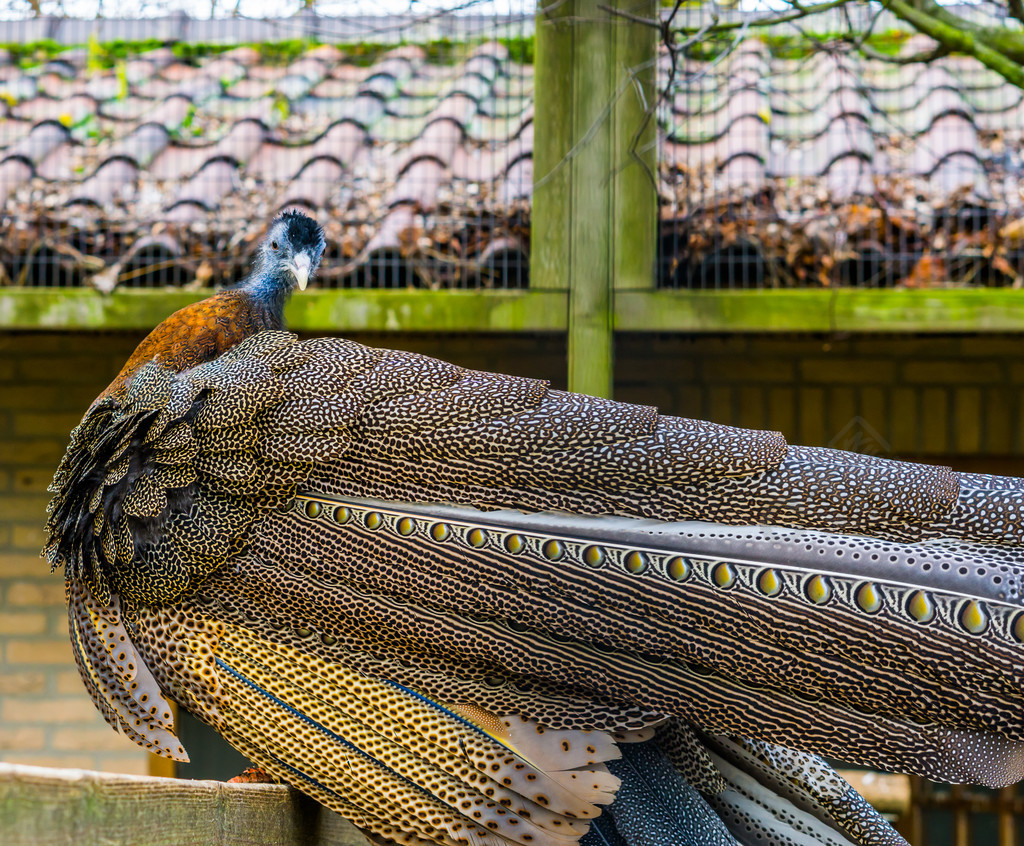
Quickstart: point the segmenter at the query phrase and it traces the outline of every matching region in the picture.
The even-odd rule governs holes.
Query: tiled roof
[[[721,61],[684,64],[661,112],[663,217],[672,220],[672,234],[663,233],[662,285],[717,287],[724,273],[732,286],[835,285],[1009,284],[1019,282],[1024,266],[1019,237],[1006,237],[1005,223],[1022,217],[1024,162],[1024,93],[968,56],[950,56],[930,64],[899,65],[840,50],[811,52],[801,59],[774,58],[764,41],[750,38]],[[903,55],[918,54],[936,45],[920,35],[902,44]]]
[[[1019,161],[1021,133],[1024,128],[1024,92],[967,56],[951,56],[930,65],[899,65],[861,58],[857,54],[817,52],[799,60],[773,59],[765,43],[749,38],[719,67],[698,78],[699,65],[683,69],[671,102],[663,109],[662,122],[668,126],[667,157],[680,163],[707,162],[717,167],[723,181],[756,190],[772,179],[823,179],[830,197],[837,200],[875,193],[874,180],[896,175],[916,180],[927,199],[939,202],[958,192],[972,192],[979,200],[1007,201],[999,156],[1009,141]],[[929,47],[918,36],[904,45],[904,52],[918,52]],[[994,135],[1002,136],[1001,144],[993,146]]]
[[[321,285],[525,286],[527,267],[533,136],[533,68],[511,60],[505,46],[489,43],[462,47],[460,62],[432,64],[419,46],[395,47],[366,65],[325,44],[282,66],[263,62],[254,49],[242,46],[191,65],[177,60],[168,48],[144,53],[109,71],[86,71],[85,51],[67,50],[45,65],[23,70],[0,54],[0,209],[11,225],[0,243],[0,263],[9,282],[27,284],[147,285],[197,282],[244,273],[251,245],[270,216],[284,205],[306,206],[326,222],[331,247]],[[683,66],[660,113],[663,285],[718,284],[726,263],[752,262],[755,284],[906,283],[923,256],[937,255],[947,276],[957,275],[952,259],[983,252],[1005,258],[1011,274],[1021,258],[1010,248],[980,244],[976,230],[1020,215],[1024,94],[970,59],[954,56],[928,66],[895,66],[847,54],[819,53],[797,61],[773,58],[764,42],[748,38],[729,58]],[[844,268],[850,261],[882,267],[881,276]],[[960,225],[965,208],[974,223]]]
[[[512,63],[502,45],[484,43],[455,65],[430,64],[419,47],[397,47],[367,67],[349,61],[333,46],[318,46],[287,66],[263,65],[255,49],[241,47],[194,66],[177,61],[166,48],[141,55],[116,72],[85,74],[76,52],[29,72],[8,64],[0,68],[0,96],[7,105],[0,126],[0,200],[6,213],[23,225],[38,220],[51,229],[95,229],[101,221],[114,240],[145,231],[144,249],[167,252],[168,260],[209,252],[208,241],[241,272],[257,227],[285,205],[306,206],[326,220],[335,254],[322,279],[326,284],[486,284],[498,261],[505,284],[525,284],[524,230],[532,181],[532,67]],[[413,274],[400,257],[431,252],[440,254],[432,269],[419,261]],[[126,257],[87,244],[123,266]],[[114,283],[109,272],[99,284]],[[211,273],[194,265],[188,272]]]

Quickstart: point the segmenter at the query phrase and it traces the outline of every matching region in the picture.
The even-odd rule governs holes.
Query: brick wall
[[[897,457],[952,461],[958,468],[1024,475],[1024,427],[1021,420],[1024,385],[1024,339],[1009,336],[887,337],[862,336],[853,338],[734,336],[719,337],[629,336],[620,339],[617,351],[617,399],[653,403],[678,414],[749,427],[781,430],[791,443],[828,446]]]
[[[955,456],[954,463],[963,468],[1024,474],[1024,441],[1019,394],[1024,386],[1024,368],[1019,339],[1000,337],[898,338],[730,337],[625,336],[617,348],[617,398],[660,406],[666,411],[752,427],[781,429],[793,443],[826,444],[872,452],[934,459]],[[0,334],[0,761],[145,772],[149,757],[106,727],[85,694],[74,667],[67,638],[61,578],[50,574],[38,556],[49,481],[71,430],[90,401],[115,374],[139,338],[139,334]],[[564,386],[564,341],[554,338],[403,337],[360,337],[363,342],[416,350],[472,367],[551,379],[558,386]]]
[[[49,481],[66,445],[68,435],[89,403],[116,371],[134,343],[125,336],[53,335],[0,335],[0,760],[46,766],[73,766],[139,773],[148,771],[148,755],[104,723],[85,692],[72,659],[63,600],[63,583],[60,574],[51,574],[39,556]]]

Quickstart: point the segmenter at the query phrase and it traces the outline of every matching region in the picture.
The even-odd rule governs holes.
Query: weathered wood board
[[[367,840],[359,831],[337,815],[284,785],[249,785],[122,775],[71,769],[52,769],[0,763],[0,843],[4,846],[99,846],[326,846],[367,846]]]

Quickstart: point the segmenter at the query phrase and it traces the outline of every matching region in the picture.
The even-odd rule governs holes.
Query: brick
[[[824,390],[820,388],[801,387],[798,391],[798,431],[792,440],[798,443],[810,446],[824,446],[827,440],[826,434],[824,396]]]
[[[34,576],[45,577],[49,571],[49,567],[44,560],[38,554],[24,553],[9,553],[0,555],[0,578],[6,578],[28,576]]]
[[[880,450],[877,454],[891,454],[891,435],[889,431],[889,420],[887,406],[889,391],[885,389],[870,386],[860,388],[858,392],[858,400],[859,414],[863,421],[865,428],[869,427],[884,443],[879,443]]]
[[[19,495],[8,495],[0,496],[0,518],[10,521],[14,521],[34,519],[43,522],[46,516],[46,507],[49,500],[49,496],[42,496],[21,494]]]
[[[733,390],[727,387],[714,386],[709,389],[708,396],[708,417],[713,422],[729,425],[736,425],[736,416],[733,404]]]
[[[59,670],[49,672],[50,677],[54,679],[56,693],[60,694],[81,695],[85,692],[85,688],[77,670]]]
[[[830,385],[865,384],[891,384],[896,378],[896,365],[891,359],[828,356],[821,358],[805,359],[800,361],[800,377],[803,382]]]
[[[7,763],[52,768],[92,769],[96,759],[89,755],[59,755],[48,753],[13,752],[2,755],[2,759]]]
[[[908,388],[897,388],[891,393],[889,411],[889,436],[893,452],[898,455],[913,454],[920,450],[920,431],[918,427],[919,414],[917,390]]]
[[[132,755],[104,756],[98,759],[95,768],[105,772],[109,772],[139,775],[149,775],[151,771],[150,759],[154,757],[138,748],[138,754]]]
[[[67,444],[67,439],[52,439],[12,440],[5,438],[0,441],[0,464],[14,467],[35,466],[49,466],[56,467],[66,448]]]
[[[13,474],[13,490],[17,493],[35,493],[48,496],[47,488],[53,478],[54,468],[45,467],[27,468],[16,470]]]
[[[1024,363],[1016,362],[1011,361],[1008,365],[1009,381],[1014,384],[1019,384],[1024,383]]]
[[[53,353],[62,352],[75,349],[68,344],[72,340],[67,334],[50,332],[21,336],[18,346],[18,352],[26,356],[44,353]]]
[[[958,353],[963,356],[978,357],[987,357],[995,359],[1006,357],[1013,358],[1019,358],[1021,354],[1021,340],[1017,335],[1001,336],[979,335],[977,336],[964,336],[959,339],[959,346]]]
[[[700,359],[705,360],[709,357],[746,355],[749,351],[756,350],[763,351],[765,342],[751,340],[748,344],[748,340],[744,335],[736,334],[727,334],[699,337],[692,341],[692,352]],[[638,335],[636,341],[642,345],[645,340],[644,336]]]
[[[55,574],[50,580],[36,582],[22,581],[11,583],[8,588],[6,601],[9,606],[26,607],[30,606],[34,607],[64,604],[64,588],[63,581]]]
[[[1019,419],[1014,411],[1015,397],[1009,396],[1006,390],[999,388],[985,390],[982,418],[984,427],[983,448],[985,452],[997,455],[1008,455],[1014,450],[1015,420]]]
[[[798,358],[817,355],[824,351],[835,351],[844,349],[844,341],[833,340],[823,343],[820,338],[803,335],[784,335],[755,338],[750,338],[743,354],[756,358],[760,356],[770,357],[775,356]]]
[[[762,429],[766,427],[765,415],[766,393],[761,387],[744,386],[737,389],[739,409],[739,417],[737,425],[745,428]]]
[[[29,410],[41,410],[52,409],[61,399],[62,392],[61,387],[57,385],[47,386],[16,384],[10,386],[6,386],[0,396],[0,405],[7,408]]]
[[[773,387],[768,390],[768,403],[766,428],[783,433],[784,437],[795,438],[797,433],[795,400],[796,392],[793,388]]]
[[[39,612],[8,612],[0,611],[0,635],[17,635],[40,634],[45,633],[47,626],[47,615]]]
[[[870,336],[851,339],[848,346],[849,352],[854,355],[908,359],[919,359],[941,357],[957,357],[961,351],[960,339],[954,337],[918,336],[907,336]]]
[[[80,697],[44,699],[24,698],[7,699],[0,704],[0,719],[7,727],[14,723],[35,724],[58,724],[69,726],[79,722],[88,725],[97,725],[96,721],[102,718],[84,692]]]
[[[19,640],[11,639],[6,642],[5,653],[8,664],[34,664],[71,665],[73,657],[69,639],[45,638],[31,640]]]
[[[976,388],[958,388],[953,393],[953,448],[956,454],[962,455],[975,454],[980,451],[982,435],[981,414],[981,390]]]
[[[0,695],[38,694],[44,692],[46,685],[46,675],[37,671],[26,671],[24,672],[6,672],[0,673]]]
[[[6,727],[0,726],[0,752],[12,750],[34,751],[42,749],[45,745],[46,737],[43,729],[32,727]]]
[[[999,363],[990,361],[936,360],[934,361],[908,361],[903,364],[902,373],[904,381],[915,384],[932,385],[965,384],[996,384],[1004,381],[1003,369]]]
[[[860,425],[860,417],[855,399],[855,390],[850,387],[831,387],[826,392],[826,401],[829,440],[826,445],[839,449],[851,449],[855,448],[856,439],[850,442],[850,435]]]
[[[648,378],[648,384],[653,388],[665,385],[666,383],[691,381],[696,378],[696,364],[692,359],[676,357],[659,362],[657,380],[649,380],[652,357],[649,352],[636,355],[629,355],[616,358],[615,365],[617,376],[624,381],[634,381],[638,375]]]
[[[18,436],[51,436],[67,438],[81,419],[81,413],[53,412],[15,412],[13,419],[13,433]]]
[[[41,520],[37,523],[30,523],[14,526],[12,530],[12,538],[9,544],[14,548],[20,550],[37,551],[41,549],[45,542],[45,537]]]
[[[48,619],[48,624],[46,628],[46,633],[63,638],[68,636],[68,617],[66,608],[57,606],[59,607],[51,607],[45,611],[45,615]]]
[[[95,355],[82,355],[80,351],[72,361],[68,357],[50,356],[27,357],[18,361],[17,374],[26,382],[51,383],[91,384],[96,386],[96,393],[100,392],[113,376],[118,372],[115,368],[105,382],[103,376],[111,369],[111,363],[101,356]],[[125,358],[120,358],[122,365]]]
[[[660,409],[670,407],[672,403],[672,396],[667,388],[651,385],[632,385],[616,385],[615,396],[616,401],[641,405],[654,406]]]
[[[112,751],[124,753],[138,748],[133,741],[123,735],[116,732],[104,723],[101,727],[58,728],[50,735],[50,744],[53,749],[59,751],[90,751],[101,752]]]
[[[707,416],[704,410],[704,390],[698,386],[688,386],[686,387],[677,387],[674,391],[674,396],[670,413],[676,416],[699,419],[703,419]]]

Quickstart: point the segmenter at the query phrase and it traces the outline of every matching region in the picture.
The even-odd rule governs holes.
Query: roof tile
[[[290,183],[279,199],[279,206],[302,205],[314,211],[327,207],[329,198],[337,192],[344,170],[341,164],[335,158],[322,157],[311,160]]]
[[[112,158],[103,163],[98,170],[75,190],[67,201],[67,205],[80,204],[87,204],[103,208],[117,201],[128,201],[134,193],[138,169],[134,162],[121,158]]]
[[[180,208],[199,207],[211,212],[217,208],[222,198],[231,193],[237,182],[236,164],[222,158],[209,160],[181,189],[169,207],[171,213]],[[175,219],[185,222],[191,218],[191,211],[182,210]]]
[[[0,162],[0,202],[4,201],[20,186],[28,181],[33,176],[33,169],[30,163],[20,158],[8,158]]]

